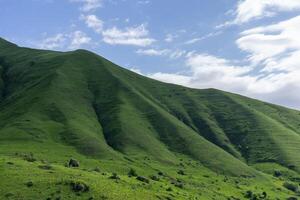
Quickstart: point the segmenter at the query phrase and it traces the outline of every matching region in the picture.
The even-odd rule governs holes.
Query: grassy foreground
[[[286,199],[297,194],[283,187],[288,177],[275,178],[270,175],[261,175],[254,177],[235,177],[219,174],[201,166],[199,163],[183,158],[181,163],[177,165],[164,165],[147,159],[143,160],[134,160],[126,162],[122,162],[114,160],[100,160],[87,159],[75,154],[73,156],[79,157],[82,166],[78,168],[73,168],[65,167],[63,162],[51,162],[43,160],[33,161],[24,159],[24,155],[18,154],[14,156],[1,157],[0,162],[1,175],[0,189],[1,199],[117,199],[217,199],[223,200],[233,199]],[[89,190],[77,190],[73,188],[73,183],[84,185]],[[133,176],[127,175],[133,168],[137,175]],[[136,176],[142,176],[144,179],[138,181]],[[117,173],[117,177],[112,177],[113,173]]]

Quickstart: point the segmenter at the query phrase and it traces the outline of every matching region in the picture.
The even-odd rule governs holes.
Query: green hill
[[[0,171],[0,195],[8,199],[75,199],[165,199],[250,199],[253,195],[262,196],[265,191],[268,199],[283,199],[298,194],[287,189],[282,185],[287,181],[296,186],[300,182],[300,112],[237,95],[213,89],[199,90],[164,83],[147,78],[122,68],[95,54],[84,50],[78,50],[70,52],[59,52],[21,48],[0,38]],[[135,169],[139,175],[145,177],[150,183],[126,176],[130,168]],[[72,185],[76,181],[89,186],[89,191],[74,192]],[[72,157],[80,162],[80,167],[75,169],[64,166]],[[109,178],[111,173],[117,173],[121,180]],[[274,171],[280,172],[280,177],[273,177]],[[247,191],[253,193],[247,198]]]

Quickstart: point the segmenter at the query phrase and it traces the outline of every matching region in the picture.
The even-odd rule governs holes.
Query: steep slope
[[[1,142],[10,143],[20,142],[61,144],[72,146],[85,155],[101,158],[121,157],[125,154],[130,157],[141,157],[148,156],[161,162],[174,163],[178,161],[177,154],[185,155],[199,161],[205,166],[224,173],[252,175],[254,171],[244,163],[275,162],[299,171],[300,159],[299,112],[216,90],[197,90],[163,83],[146,78],[119,67],[99,56],[83,50],[65,53],[22,48],[2,40],[0,44],[1,85],[0,124],[0,136]]]
[[[0,197],[20,199],[54,198],[58,188],[63,199],[88,199],[90,194],[74,193],[64,186],[74,181],[83,181],[88,183],[97,199],[198,199],[244,199],[246,191],[250,190],[264,196],[265,191],[271,197],[282,199],[294,194],[281,186],[285,180],[300,181],[300,112],[237,95],[213,89],[200,90],[164,83],[147,78],[122,68],[99,56],[84,50],[65,52],[46,51],[19,47],[0,38],[0,172]],[[131,167],[137,168],[138,172],[155,180],[148,185],[138,184],[126,175]],[[81,161],[80,169],[74,170],[63,166],[72,156]],[[111,177],[106,173],[119,172],[122,181],[111,182]],[[29,177],[34,183],[33,191],[23,187],[24,183]],[[275,169],[279,169],[283,175],[278,179],[265,174],[273,174]],[[93,167],[101,165],[102,175],[95,174]]]

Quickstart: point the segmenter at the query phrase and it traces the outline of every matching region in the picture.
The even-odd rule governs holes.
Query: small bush
[[[287,200],[299,200],[295,197],[288,197]]]
[[[76,160],[71,158],[69,161],[68,166],[69,167],[79,167],[79,162]]]
[[[277,177],[283,176],[282,175],[281,171],[277,170],[274,171],[274,176]]]
[[[113,173],[111,177],[110,175],[110,179],[119,180],[121,178],[115,173]]]
[[[174,186],[182,189],[184,188],[184,184],[182,183],[177,182],[173,185],[176,185]]]
[[[296,166],[291,164],[287,166],[289,169],[294,170],[296,169]]]
[[[150,175],[150,179],[154,180],[155,181],[159,181],[160,179],[160,178],[154,175],[152,175],[151,177]]]
[[[137,176],[137,178],[136,179],[140,181],[145,183],[149,183],[150,181],[146,178],[142,176]]]
[[[29,162],[35,162],[37,159],[34,158],[33,153],[29,153],[31,154],[25,154],[24,156],[24,160],[28,161]]]
[[[79,181],[71,181],[70,183],[71,187],[74,192],[87,192],[89,191],[89,187],[86,183]]]
[[[100,200],[107,200],[109,198],[107,196],[101,195],[100,198]]]
[[[180,175],[186,175],[184,171],[183,170],[179,170],[177,173]]]
[[[15,195],[12,193],[6,193],[5,196],[6,198],[10,198],[11,197]]]
[[[33,182],[32,181],[28,181],[25,185],[28,187],[32,187],[33,186]]]
[[[129,178],[130,177],[134,177],[138,176],[138,175],[135,170],[131,168],[128,173]]]
[[[101,171],[99,167],[95,167],[93,171],[100,173]]]
[[[289,182],[284,182],[283,186],[287,189],[294,192],[298,192],[299,189],[297,185]]]
[[[260,195],[260,198],[265,199],[267,197],[267,193],[265,191],[261,193],[263,194]]]
[[[160,171],[158,173],[159,176],[164,176],[164,173]]]
[[[260,195],[256,194],[249,190],[244,193],[244,197],[251,200],[265,199],[267,198],[267,194],[266,192],[262,192]]]

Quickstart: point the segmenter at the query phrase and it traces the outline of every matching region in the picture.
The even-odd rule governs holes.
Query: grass
[[[11,196],[7,199],[45,199],[49,198],[54,199],[58,197],[62,199],[88,199],[92,197],[95,199],[100,199],[105,197],[108,199],[189,199],[226,199],[230,197],[241,198],[242,200],[246,191],[252,191],[258,194],[266,192],[270,199],[282,199],[294,194],[283,188],[283,180],[276,179],[269,176],[252,178],[238,177],[232,177],[215,173],[208,169],[203,167],[195,162],[183,158],[183,163],[192,163],[185,165],[184,170],[186,175],[181,175],[177,173],[179,166],[162,165],[161,163],[153,162],[146,166],[137,161],[138,164],[134,166],[138,174],[143,174],[146,178],[154,174],[160,177],[160,181],[152,181],[151,179],[149,184],[142,182],[133,177],[126,176],[133,164],[119,162],[105,161],[97,162],[81,160],[79,161],[85,165],[77,169],[64,167],[61,163],[50,163],[51,169],[44,169],[39,166],[44,166],[45,160],[41,161],[29,162],[17,156],[10,156],[8,157],[1,157],[0,162],[1,173],[0,178],[6,181],[0,182],[0,193],[2,197]],[[84,183],[89,186],[89,192],[76,192],[72,190],[70,182],[79,182]],[[121,180],[109,179],[112,173],[117,173]],[[183,184],[183,188],[177,187],[172,183],[179,181]],[[101,172],[93,171],[94,166],[99,166]],[[163,176],[157,175],[159,171],[164,172]],[[27,182],[32,182],[32,187],[27,186]]]
[[[35,199],[39,198],[84,199],[93,198],[124,199],[242,199],[248,190],[258,195],[265,191],[270,199],[283,199],[295,195],[282,186],[285,181],[291,181],[297,184],[300,168],[300,112],[237,95],[213,89],[199,90],[159,82],[139,75],[122,68],[99,56],[84,50],[68,52],[57,52],[22,48],[0,39],[0,165],[1,171],[0,194],[10,199]],[[78,194],[72,190],[70,185],[72,181],[79,181],[91,187],[88,192]],[[135,169],[139,176],[149,179],[149,184],[126,176],[131,168]],[[71,169],[64,166],[71,157],[80,161],[80,169]],[[156,175],[160,170],[168,175],[160,177],[158,181],[151,181],[150,177]],[[275,167],[287,174],[281,177],[273,177]],[[24,157],[34,155],[36,162],[27,162]],[[109,179],[112,173],[118,173],[119,181]],[[46,170],[38,166],[48,164],[54,169]],[[31,180],[33,184],[30,188],[26,184]],[[99,167],[100,173],[92,170]],[[178,174],[181,169],[186,175]],[[184,183],[178,182],[178,177]]]

